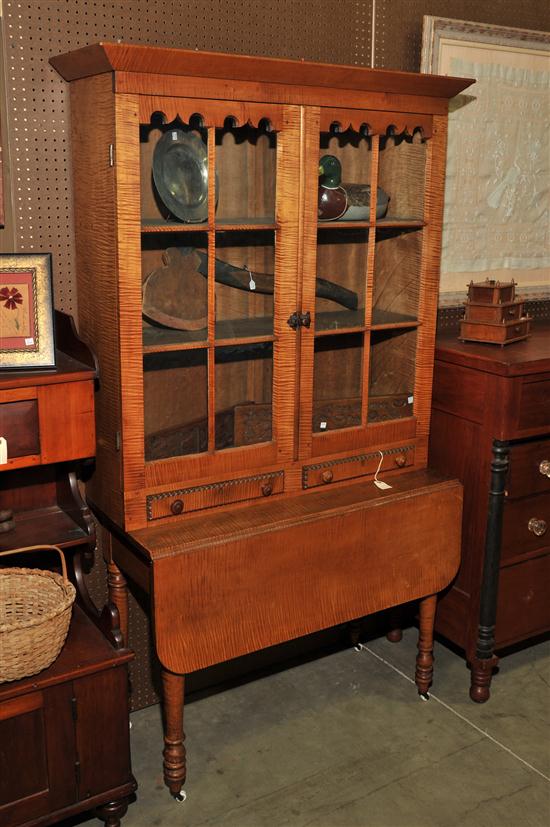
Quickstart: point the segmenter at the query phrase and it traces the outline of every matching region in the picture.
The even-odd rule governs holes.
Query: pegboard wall
[[[194,0],[185,6],[176,0],[3,0],[4,65],[11,202],[11,235],[16,252],[52,251],[55,303],[58,308],[76,315],[77,298],[74,289],[74,261],[68,106],[68,87],[48,64],[49,57],[101,40],[169,46],[339,62],[366,63],[370,58],[370,1],[348,0],[336,4],[328,0],[267,0],[245,4],[238,0]]]
[[[550,30],[550,3],[546,0],[373,0],[376,4],[374,35],[374,65],[381,68],[400,69],[406,71],[419,71],[422,39],[422,19],[424,15],[430,15],[491,24],[544,31]]]
[[[411,70],[419,69],[423,13],[544,30],[550,28],[550,5],[547,0],[349,0],[248,0],[188,0],[187,4],[176,0],[19,0],[0,0],[2,12],[2,127],[6,205],[6,227],[0,230],[0,252],[53,252],[55,305],[76,316],[71,167],[68,116],[68,87],[47,62],[51,56],[102,40],[232,52]],[[146,614],[134,598],[130,606],[130,641],[138,656],[131,669],[134,709],[156,701],[158,685]],[[99,560],[90,578],[90,589],[98,604],[104,601],[104,569]],[[223,679],[218,669],[213,678],[198,675],[191,685],[200,686]],[[248,660],[236,670],[248,670],[254,665]]]

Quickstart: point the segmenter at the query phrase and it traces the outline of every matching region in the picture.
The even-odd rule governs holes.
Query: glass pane
[[[151,124],[142,124],[140,129],[141,181],[141,205],[142,225],[146,227],[162,226],[179,223],[190,224],[206,222],[208,213],[208,178],[207,133],[205,129],[176,121],[164,125],[156,116]]]
[[[321,133],[320,142],[318,216],[320,222],[336,221],[340,223],[346,223],[350,221],[368,221],[370,214],[370,189],[372,156],[371,151],[371,139],[353,130],[342,132]]]
[[[422,242],[422,230],[376,229],[376,236],[372,324],[388,324],[415,321],[418,315]]]
[[[275,215],[276,161],[276,133],[268,132],[266,128],[256,128],[249,125],[238,127],[231,126],[228,119],[225,128],[216,130],[216,166],[219,186],[216,219],[218,225],[225,223],[242,224],[274,223]]]
[[[369,233],[367,229],[330,229],[318,231],[316,298],[316,330],[322,330],[362,326],[364,322],[368,243]]]
[[[363,351],[363,334],[355,333],[320,337],[315,340],[314,363],[313,432],[321,432],[354,426],[361,424],[361,402]]]
[[[207,335],[207,234],[198,232],[170,233],[155,232],[143,234],[142,243],[143,344],[145,349],[205,340]]]
[[[273,343],[261,343],[216,348],[215,365],[216,433],[216,450],[266,442],[272,440],[272,396],[273,374]]]
[[[207,350],[202,349],[187,350],[145,355],[143,360],[144,382],[145,459],[149,461],[175,456],[200,453],[207,450],[208,442]]]
[[[412,137],[404,133],[400,135],[384,135],[380,137],[379,150],[379,186],[389,197],[387,213],[380,221],[411,220],[422,220],[424,215],[425,167],[426,159],[426,142],[422,138],[420,132],[416,132]]]
[[[216,339],[221,339],[257,336],[268,336],[273,333],[275,261],[275,236],[273,231],[240,232],[225,231],[216,233]]]
[[[370,356],[368,422],[374,422],[408,417],[413,415],[413,397],[415,372],[416,330],[398,330],[373,331],[371,335]]]

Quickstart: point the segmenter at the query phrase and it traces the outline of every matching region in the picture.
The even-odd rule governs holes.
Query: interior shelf
[[[318,229],[324,229],[337,230],[357,228],[371,228],[375,227],[413,229],[420,229],[428,225],[424,220],[412,218],[388,218],[378,219],[374,222],[368,220],[356,221],[337,220],[331,221],[318,221]]]
[[[159,232],[168,233],[189,232],[206,231],[211,228],[219,231],[276,230],[278,226],[273,217],[267,216],[265,217],[236,217],[228,219],[216,219],[213,228],[207,222],[195,223],[186,223],[155,218],[151,219],[142,219],[141,228],[141,233],[155,233]]]
[[[376,329],[403,328],[411,328],[420,326],[418,320],[415,316],[388,310],[373,308],[371,328]]]
[[[89,535],[63,510],[57,505],[25,511],[14,512],[15,528],[6,533],[0,534],[0,550],[5,550],[38,544],[55,545],[66,548],[84,543],[89,543]]]
[[[143,330],[143,353],[158,353],[190,348],[207,347],[207,329],[205,328],[195,331],[187,331],[144,325]],[[236,340],[244,340],[248,343],[274,340],[273,329],[273,317],[259,317],[246,319],[224,320],[217,321],[215,325],[215,332],[216,344],[224,344]]]

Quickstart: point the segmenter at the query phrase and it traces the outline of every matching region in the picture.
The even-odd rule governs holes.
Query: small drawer
[[[513,445],[510,454],[510,465],[506,489],[509,498],[523,497],[533,494],[550,492],[550,438],[533,442]]]
[[[522,318],[516,321],[504,321],[500,323],[481,321],[470,321],[465,319],[460,322],[460,332],[459,339],[466,341],[472,341],[493,343],[503,345],[513,342],[519,341],[528,337],[529,333],[530,322],[530,318]]]
[[[375,473],[380,462],[380,451],[337,459],[304,466],[302,470],[302,485],[304,489],[311,488],[353,478]],[[380,472],[382,479],[385,471],[411,466],[414,461],[414,446],[409,445],[402,447],[383,450],[383,460]]]
[[[0,404],[0,435],[6,439],[8,460],[12,459],[40,454],[40,442],[38,408],[38,399],[25,399],[25,400],[5,402]]]
[[[502,561],[546,547],[550,547],[550,493],[505,502],[501,548],[501,557]]]
[[[500,323],[508,321],[520,319],[523,315],[523,303],[521,300],[501,304],[469,303],[465,305],[465,320],[472,322],[481,322]]]
[[[257,498],[264,498],[284,492],[284,471],[278,471],[269,473],[211,483],[149,495],[146,497],[147,517],[149,521],[178,515],[216,506]]]

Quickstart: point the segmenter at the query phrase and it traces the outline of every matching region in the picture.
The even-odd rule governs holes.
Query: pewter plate
[[[205,222],[208,216],[208,162],[206,145],[196,133],[184,131],[180,129],[169,129],[159,140],[153,153],[153,178],[158,193],[162,201],[171,213],[182,221],[190,223]]]

